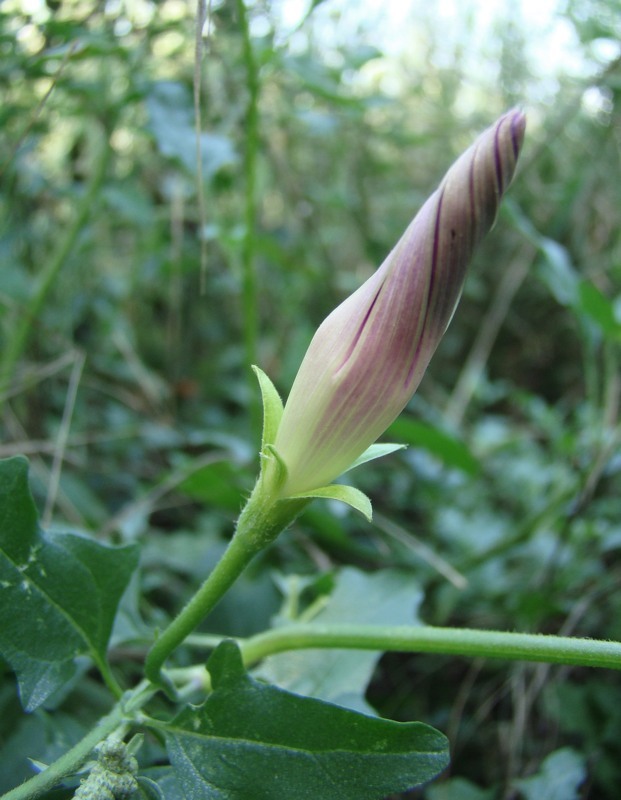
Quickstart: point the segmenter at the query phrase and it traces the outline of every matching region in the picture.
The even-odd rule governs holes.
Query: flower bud
[[[511,110],[479,136],[473,145],[455,162],[434,194],[428,199],[379,269],[324,320],[313,338],[296,377],[279,426],[274,447],[288,471],[280,496],[299,494],[327,485],[342,473],[377,439],[409,401],[450,321],[462,290],[467,264],[475,248],[493,224],[501,198],[512,179],[525,130],[525,116],[520,110]]]

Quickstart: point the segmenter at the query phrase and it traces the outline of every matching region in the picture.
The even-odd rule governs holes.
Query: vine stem
[[[99,670],[104,682],[117,701],[120,700],[123,694],[123,689],[115,677],[106,659],[101,657],[98,653],[92,653],[91,655],[96,665]]]
[[[201,622],[235,581],[251,560],[257,551],[250,548],[244,538],[234,535],[223,555],[207,578],[193,597],[166,629],[159,635],[147,656],[145,666],[145,675],[153,684],[162,685],[161,668],[167,658]]]
[[[153,684],[164,686],[166,682],[161,673],[162,666],[167,658],[202,621],[241,574],[256,554],[269,545],[290,523],[310,501],[310,498],[275,500],[265,489],[264,483],[260,477],[238,520],[235,532],[226,550],[210,574],[189,602],[158,637],[146,657],[145,675]]]
[[[293,624],[265,632],[241,642],[244,663],[248,666],[270,655],[296,649],[330,648],[433,653],[449,655],[506,659],[621,670],[621,643],[616,642],[548,635],[452,628],[441,628],[421,626],[390,626],[346,624],[319,625],[315,624]],[[33,800],[59,783],[63,777],[73,773],[82,766],[95,746],[134,716],[157,689],[144,682],[120,701],[82,740],[44,771],[2,796],[1,800]],[[204,584],[213,584],[215,569]],[[235,576],[229,575],[227,581],[234,582]],[[183,616],[183,611],[168,630]],[[156,683],[160,682],[158,665]],[[249,552],[243,544],[244,553]],[[223,592],[221,583],[219,597]]]
[[[34,800],[46,792],[58,786],[65,777],[75,774],[86,762],[96,745],[120,729],[139,715],[140,710],[156,692],[158,689],[145,680],[133,689],[125,693],[108,714],[100,719],[92,729],[80,741],[41,772],[1,796],[0,800]]]
[[[289,625],[264,632],[244,641],[241,645],[245,665],[250,665],[272,654],[297,649],[330,648],[431,653],[468,657],[531,661],[567,665],[605,668],[621,670],[621,643],[608,641],[550,635],[424,626],[391,626],[344,624],[319,625],[310,623]]]
[[[125,717],[122,705],[118,703],[109,714],[99,720],[97,724],[83,739],[44,770],[2,796],[0,800],[33,800],[59,784],[63,778],[76,772],[85,762],[96,745],[115,731],[123,722]]]

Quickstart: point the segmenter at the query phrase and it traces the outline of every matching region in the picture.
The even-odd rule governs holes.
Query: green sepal
[[[286,465],[279,453],[273,445],[268,443],[265,447],[265,452],[261,452],[264,462],[270,460],[273,465],[273,469],[271,473],[274,488],[279,489],[284,483],[288,475],[288,470]]]
[[[370,523],[372,520],[372,505],[370,499],[361,491],[351,486],[338,484],[333,484],[328,486],[322,487],[288,497],[287,499],[320,498],[337,500],[345,503],[361,513]]]
[[[253,364],[252,368],[258,380],[262,396],[263,412],[263,425],[261,449],[263,453],[267,446],[274,443],[283,412],[283,403],[276,389],[268,376],[258,367]]]
[[[400,449],[405,449],[408,445],[397,443],[380,443],[378,444],[374,444],[369,447],[347,468],[347,472],[367,462],[390,454]]]

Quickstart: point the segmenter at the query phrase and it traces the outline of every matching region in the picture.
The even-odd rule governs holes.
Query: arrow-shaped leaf
[[[17,673],[23,706],[30,711],[40,705],[76,673],[75,657],[89,654],[99,666],[105,665],[105,653],[119,601],[137,564],[138,550],[136,546],[109,547],[82,536],[64,533],[44,533],[39,529],[36,509],[28,485],[28,463],[23,457],[0,460],[0,645],[0,653]]]
[[[403,791],[431,780],[445,768],[449,760],[447,740],[441,733],[422,723],[401,723],[370,717],[315,699],[292,694],[273,686],[258,683],[245,674],[238,646],[231,641],[224,641],[214,652],[208,663],[214,691],[200,708],[187,708],[172,722],[166,734],[169,756],[186,797],[195,800],[360,800],[379,800],[389,794]]]

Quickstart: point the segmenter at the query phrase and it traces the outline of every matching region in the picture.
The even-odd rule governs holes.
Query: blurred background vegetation
[[[139,663],[146,628],[178,609],[221,551],[257,469],[258,393],[248,365],[259,363],[285,395],[314,329],[328,312],[375,269],[455,157],[505,109],[520,103],[528,114],[527,140],[517,176],[496,225],[472,265],[461,305],[419,391],[386,439],[409,443],[408,450],[360,470],[351,479],[372,497],[376,514],[373,528],[345,509],[317,502],[250,571],[206,627],[240,636],[266,627],[283,599],[309,602],[330,589],[345,563],[369,575],[392,567],[422,592],[421,618],[428,623],[621,639],[621,486],[619,345],[621,341],[621,17],[618,0],[564,0],[534,3],[354,3],[350,0],[214,2],[197,47],[195,8],[182,0],[5,0],[0,7],[0,317],[0,456],[27,454],[44,524],[84,531],[110,541],[143,541],[142,585],[127,602],[126,621]],[[450,736],[454,752],[450,774],[423,794],[430,800],[513,798],[617,798],[621,774],[621,688],[618,675],[586,670],[392,654],[380,660],[365,697],[382,715],[431,722]],[[2,763],[34,741],[40,754],[78,735],[69,711],[85,701],[71,697],[19,723],[13,678],[5,674],[0,693],[0,755]],[[0,790],[23,776],[23,764],[0,779]],[[79,691],[97,697],[94,675]]]

